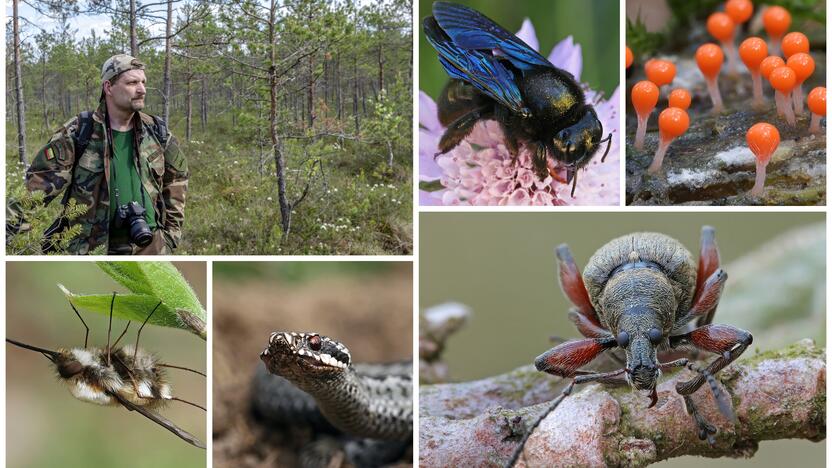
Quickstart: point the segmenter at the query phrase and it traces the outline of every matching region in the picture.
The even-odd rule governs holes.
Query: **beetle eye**
[[[629,335],[627,332],[623,331],[617,335],[616,339],[618,346],[624,348],[628,346],[630,339]]]
[[[652,328],[648,330],[647,335],[648,338],[653,345],[657,345],[661,342],[662,336],[661,331],[656,328]]]
[[[320,351],[321,347],[321,339],[319,335],[311,335],[307,340],[310,347],[313,351]]]

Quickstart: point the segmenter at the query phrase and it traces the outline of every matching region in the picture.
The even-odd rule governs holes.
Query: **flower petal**
[[[443,130],[443,128],[438,119],[438,114],[437,105],[431,97],[423,91],[420,90],[419,95],[419,122],[422,127],[435,132],[439,132]]]
[[[434,155],[438,152],[438,146],[439,136],[435,135],[424,129],[419,129],[419,168],[420,180],[425,181],[430,181],[437,180],[442,174],[442,170],[436,162]]]
[[[563,69],[572,74],[577,81],[580,81],[582,69],[582,63],[581,46],[578,44],[574,44],[572,36],[568,36],[556,45],[548,57],[549,61],[559,68]]]
[[[540,50],[539,49],[539,42],[536,36],[536,32],[530,20],[526,18],[523,23],[520,30],[515,35],[522,40],[528,45],[536,51]]]

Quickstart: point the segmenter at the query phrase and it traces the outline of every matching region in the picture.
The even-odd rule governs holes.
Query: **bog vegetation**
[[[191,173],[181,254],[408,254],[412,252],[412,41],[410,0],[159,1],[155,2],[116,2],[93,0],[71,3],[45,1],[15,2],[7,36],[7,199],[17,201],[26,218],[21,234],[11,237],[7,247],[10,254],[40,253],[40,235],[60,211],[57,200],[44,209],[22,184],[26,166],[57,128],[81,111],[95,109],[100,91],[100,67],[111,54],[128,53],[147,63],[148,94],[145,111],[165,118],[185,153]],[[105,33],[80,33],[76,26],[93,20],[111,22]]]

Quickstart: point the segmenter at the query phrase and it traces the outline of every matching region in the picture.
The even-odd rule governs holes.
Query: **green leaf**
[[[146,319],[160,301],[152,296],[132,294],[116,294],[115,301],[113,305],[113,316],[116,317],[141,323]],[[109,315],[113,294],[77,295],[72,293],[62,285],[57,284],[67,298],[76,308]],[[151,324],[169,327],[182,328],[174,309],[162,304],[153,314],[147,322]]]
[[[206,313],[193,290],[178,270],[169,262],[97,262],[100,268],[118,282],[134,293],[152,296],[161,300],[167,306],[173,309],[184,309],[194,314],[202,321],[206,321]]]
[[[196,334],[202,338],[207,340],[206,313],[193,290],[178,270],[169,262],[97,262],[98,266],[119,283],[130,290],[133,294],[117,294],[112,309],[113,316],[133,321],[142,322],[150,315],[149,324],[183,329]],[[59,287],[71,303],[79,308],[109,316],[113,294],[98,294],[88,295],[74,294],[59,283]],[[159,308],[150,316],[152,311],[161,302]]]

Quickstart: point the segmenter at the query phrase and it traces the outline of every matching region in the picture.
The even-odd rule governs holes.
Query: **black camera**
[[[145,208],[135,201],[132,201],[124,205],[119,206],[116,211],[115,218],[115,226],[118,228],[129,227],[130,242],[135,244],[141,247],[145,247],[151,243],[153,235],[144,217],[146,212]]]

